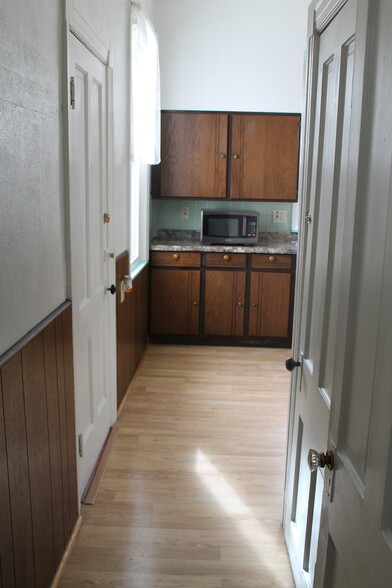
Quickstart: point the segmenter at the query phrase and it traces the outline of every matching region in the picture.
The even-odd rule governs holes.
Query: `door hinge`
[[[75,109],[76,108],[75,99],[75,80],[74,76],[71,76],[70,79],[70,105],[72,109]]]
[[[84,435],[80,434],[78,436],[78,451],[79,457],[83,457],[83,436]]]

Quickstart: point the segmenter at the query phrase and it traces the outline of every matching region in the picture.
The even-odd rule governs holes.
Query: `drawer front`
[[[222,268],[226,267],[233,268],[246,268],[246,254],[238,253],[206,253],[206,267],[218,267]]]
[[[186,252],[178,251],[180,252],[166,251],[151,251],[151,266],[176,267],[200,267],[201,261],[201,254],[198,252]]]
[[[262,269],[292,269],[292,255],[277,255],[273,254],[269,255],[261,254],[252,254],[251,259],[251,268]]]

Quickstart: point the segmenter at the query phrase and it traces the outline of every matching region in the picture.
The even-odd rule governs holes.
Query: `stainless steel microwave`
[[[258,237],[258,213],[254,211],[236,211],[214,210],[205,209],[201,211],[201,242],[205,244],[253,244],[257,243]]]

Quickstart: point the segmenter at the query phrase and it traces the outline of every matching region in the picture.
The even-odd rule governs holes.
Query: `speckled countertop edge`
[[[220,252],[243,253],[285,254],[297,254],[297,233],[260,233],[258,243],[254,245],[207,245],[200,242],[200,235],[198,231],[162,230],[150,241],[150,251],[178,251],[201,252]]]

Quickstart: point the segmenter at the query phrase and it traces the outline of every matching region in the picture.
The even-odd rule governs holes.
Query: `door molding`
[[[328,25],[345,4],[346,4],[347,0],[319,0],[316,5],[312,5],[309,10],[314,14],[313,27],[313,32],[321,33]]]
[[[67,29],[92,53],[103,63],[107,66],[109,64],[110,54],[108,43],[104,41],[75,6],[75,0],[66,0],[66,15]]]

